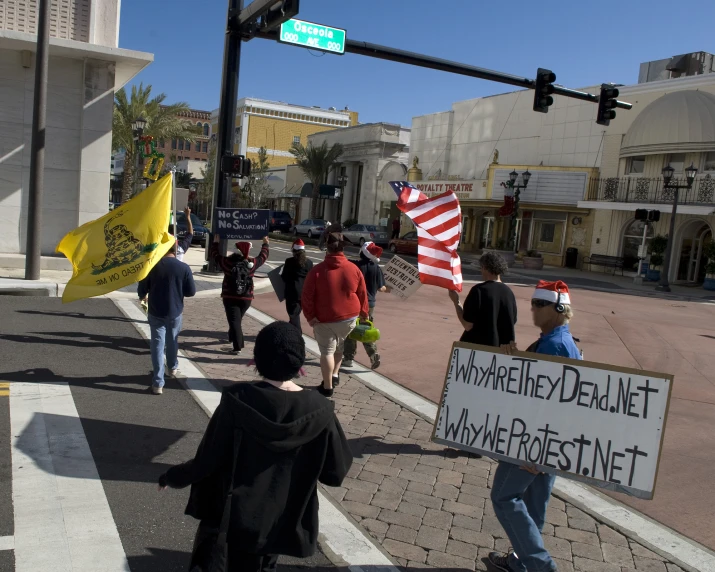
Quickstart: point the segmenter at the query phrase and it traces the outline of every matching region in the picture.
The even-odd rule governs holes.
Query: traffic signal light
[[[640,220],[644,221],[648,220],[648,210],[646,209],[637,209],[635,212],[635,220]]]
[[[658,210],[652,210],[648,212],[648,215],[647,220],[650,222],[658,222],[660,219],[660,211]]]
[[[241,178],[250,176],[251,168],[251,161],[243,156],[239,155],[228,155],[222,158],[221,166],[221,170],[224,175],[228,175],[234,178]]]
[[[264,15],[260,26],[263,31],[269,31],[278,28],[283,23],[297,15],[299,11],[299,0],[279,0],[269,8]]]
[[[652,210],[648,211],[647,209],[637,209],[635,212],[635,220],[646,221],[650,223],[657,222],[660,220],[660,210]]]
[[[617,113],[613,110],[617,107],[617,98],[619,95],[619,90],[612,85],[608,84],[602,84],[598,103],[597,124],[607,126],[610,124],[610,120],[615,119]]]
[[[556,80],[556,75],[550,70],[542,68],[538,68],[537,73],[533,109],[535,111],[543,113],[547,113],[549,108],[553,103],[553,97],[550,95],[554,93],[554,86],[553,84]]]

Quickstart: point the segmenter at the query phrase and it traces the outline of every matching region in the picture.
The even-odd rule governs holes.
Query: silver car
[[[293,232],[294,236],[302,235],[306,235],[310,238],[314,237],[319,238],[325,229],[326,222],[321,219],[306,219],[293,227]]]
[[[379,245],[387,245],[389,238],[386,228],[373,225],[355,224],[343,231],[344,236],[354,244],[362,244],[367,241],[371,241]]]

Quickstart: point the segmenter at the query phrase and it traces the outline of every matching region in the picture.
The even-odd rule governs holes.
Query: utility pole
[[[25,277],[26,280],[36,280],[40,279],[41,261],[41,246],[42,212],[46,135],[46,108],[49,52],[49,9],[51,0],[38,0],[38,22],[37,45],[34,90],[30,177],[28,208]]]

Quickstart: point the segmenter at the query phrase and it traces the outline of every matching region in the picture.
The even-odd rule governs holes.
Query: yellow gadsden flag
[[[66,256],[73,265],[73,276],[67,285],[63,295],[63,303],[105,294],[139,281],[146,277],[155,264],[164,256],[175,242],[175,238],[167,233],[171,209],[172,177],[170,173],[147,188],[134,198],[100,218],[85,224],[68,233],[60,242],[56,250]]]

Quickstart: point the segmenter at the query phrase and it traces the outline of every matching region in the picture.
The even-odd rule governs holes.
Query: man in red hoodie
[[[328,397],[332,396],[334,386],[339,383],[339,370],[341,365],[345,340],[355,327],[357,318],[368,319],[369,311],[368,297],[364,277],[359,268],[348,260],[344,254],[344,239],[340,225],[334,225],[327,230],[327,253],[324,261],[316,265],[308,274],[305,281],[302,296],[302,308],[307,321],[314,329],[315,338],[319,346],[321,354],[320,360],[323,383],[318,389],[320,393]]]

